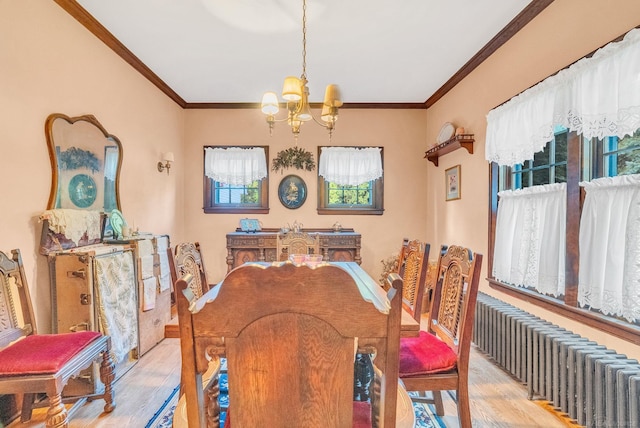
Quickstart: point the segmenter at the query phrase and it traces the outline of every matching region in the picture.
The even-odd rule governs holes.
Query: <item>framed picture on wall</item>
[[[445,170],[445,179],[446,199],[447,201],[456,200],[461,198],[461,168],[460,164]]]
[[[289,175],[284,177],[280,183],[278,189],[278,196],[283,206],[290,209],[297,209],[305,202],[307,195],[307,188],[305,182],[298,175]]]

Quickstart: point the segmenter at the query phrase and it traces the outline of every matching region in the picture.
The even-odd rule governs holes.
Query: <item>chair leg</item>
[[[444,416],[445,413],[442,398],[441,391],[432,391],[434,404],[436,409],[436,414],[439,416]]]
[[[105,387],[103,397],[105,401],[104,412],[109,413],[115,409],[116,405],[114,397],[114,392],[112,388],[112,384],[115,378],[115,365],[111,357],[111,354],[108,350],[102,353],[102,362],[100,368],[100,378]]]
[[[207,420],[208,426],[215,427],[220,427],[220,407],[218,399],[220,391],[218,374],[216,374],[209,388],[205,392],[205,407],[207,415]]]
[[[461,428],[472,428],[471,420],[468,391],[468,385],[462,381],[457,392],[457,401],[458,415]]]
[[[21,420],[23,423],[31,420],[33,403],[34,403],[35,395],[34,393],[24,393],[22,399],[22,403]]]
[[[45,428],[68,428],[68,415],[66,407],[63,405],[62,400],[61,393],[55,393],[57,394],[48,395],[50,406],[47,412],[45,424]]]

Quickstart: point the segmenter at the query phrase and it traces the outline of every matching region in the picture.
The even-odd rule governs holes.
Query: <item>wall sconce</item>
[[[174,160],[174,154],[171,152],[167,152],[163,154],[162,161],[158,162],[157,166],[158,172],[163,172],[166,168],[167,174],[169,174],[171,166],[171,162],[175,161]]]

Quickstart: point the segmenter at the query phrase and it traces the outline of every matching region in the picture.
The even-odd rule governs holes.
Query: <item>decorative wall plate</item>
[[[446,122],[442,127],[438,135],[437,140],[438,144],[443,143],[447,141],[453,137],[455,132],[455,128],[453,124],[449,122]]]
[[[122,214],[119,210],[115,209],[110,212],[109,221],[114,234],[113,239],[120,239],[123,237],[122,232],[122,228],[127,225],[127,224]]]
[[[292,209],[296,209],[303,205],[307,196],[307,188],[305,182],[299,176],[293,175],[288,175],[283,178],[280,183],[278,189],[278,196],[282,204],[287,208]]]
[[[69,182],[68,188],[69,198],[76,207],[81,208],[87,208],[92,206],[96,199],[97,193],[97,188],[96,183],[92,177],[86,174],[76,174]]]

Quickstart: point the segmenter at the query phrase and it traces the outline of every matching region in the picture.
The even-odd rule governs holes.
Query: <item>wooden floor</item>
[[[103,401],[97,401],[85,404],[73,417],[70,423],[71,428],[92,428],[96,427],[139,428],[144,426],[179,382],[180,372],[180,352],[178,339],[165,339],[140,359],[138,363],[115,384],[115,389],[117,408],[110,414],[102,414]],[[474,427],[492,427],[518,428],[541,427],[550,428],[568,426],[559,417],[543,408],[540,404],[527,400],[525,387],[516,381],[495,365],[485,355],[474,349],[471,358],[470,389],[471,411]],[[445,408],[446,414],[443,419],[448,428],[459,427],[455,404],[445,392]],[[36,409],[31,423],[22,424],[18,421],[11,424],[8,428],[44,427],[45,409]]]

